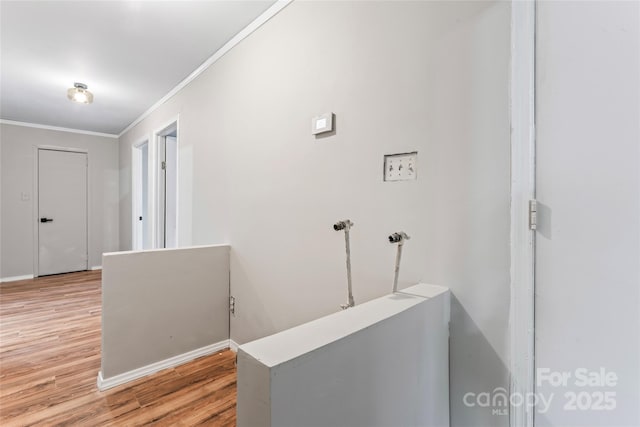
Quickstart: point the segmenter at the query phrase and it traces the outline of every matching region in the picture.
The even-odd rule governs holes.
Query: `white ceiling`
[[[0,115],[2,119],[113,134],[118,134],[203,63],[228,41],[272,5],[274,1],[67,1],[4,1],[0,1]],[[86,83],[95,97],[92,105],[75,104],[66,98],[66,91],[75,82]]]

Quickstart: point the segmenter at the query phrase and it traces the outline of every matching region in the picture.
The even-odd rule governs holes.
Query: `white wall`
[[[555,387],[545,380],[537,390],[547,396],[555,395],[554,403],[548,412],[536,414],[536,426],[640,426],[640,223],[640,6],[639,2],[582,1],[578,2],[542,2],[538,3],[537,70],[537,189],[539,226],[537,236],[536,299],[536,363],[538,368],[570,373],[567,387]],[[598,372],[601,367],[618,376],[617,385],[610,387],[576,386],[576,369],[583,368]],[[591,410],[588,401],[598,402],[598,393],[615,392],[616,410]],[[564,405],[569,402],[564,392],[587,394],[580,399],[587,405],[585,410],[565,410]]]
[[[232,338],[240,344],[336,311],[346,298],[343,236],[331,229],[336,220],[352,218],[352,259],[356,303],[388,293],[392,285],[395,250],[385,237],[401,229],[412,235],[403,255],[400,288],[423,280],[452,288],[452,421],[454,425],[505,425],[508,417],[494,417],[484,408],[466,408],[461,400],[465,392],[489,391],[508,384],[509,242],[509,33],[510,5],[506,2],[293,2],[138,125],[120,138],[121,249],[131,247],[130,146],[180,115],[178,244],[231,243],[231,287],[238,308],[232,320]],[[418,150],[418,181],[383,183],[382,177],[383,154]],[[336,113],[336,134],[316,139],[310,133],[310,118],[329,111]]]
[[[1,269],[3,278],[28,275],[33,275],[33,221],[37,221],[33,216],[34,146],[43,145],[88,149],[89,168],[89,267],[100,266],[102,253],[119,249],[118,206],[118,141],[113,138],[11,125],[2,123],[0,127],[0,144],[2,152],[2,189],[1,193],[2,205],[1,242],[2,250]],[[23,192],[29,194],[29,201],[20,200]]]
[[[237,425],[241,427],[346,426],[378,427],[400,426],[449,427],[448,368],[449,291],[443,287],[421,284],[411,287],[410,293],[388,295],[262,339],[240,346],[238,350],[238,378]]]
[[[229,337],[229,246],[205,246],[180,249],[168,249],[113,253],[105,254],[103,258],[102,287],[102,355],[101,371],[102,379],[108,382],[124,374],[131,380],[131,371],[139,370],[155,363],[191,352],[208,348],[211,352],[227,346]]]

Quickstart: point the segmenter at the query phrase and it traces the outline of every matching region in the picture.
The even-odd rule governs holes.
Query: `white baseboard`
[[[183,364],[202,356],[208,355],[230,347],[229,339],[203,347],[160,361],[148,365],[108,378],[103,378],[102,371],[98,372],[97,385],[99,390],[103,391],[152,374],[165,369],[175,367]]]
[[[234,341],[235,340],[229,339],[229,347],[233,352],[237,353],[239,345],[239,344]]]
[[[17,281],[24,280],[33,279],[34,277],[33,273],[29,275],[15,276],[3,278],[0,279],[0,283]]]
[[[102,266],[101,265],[99,266],[93,266],[89,269],[92,271],[97,270],[102,270]]]

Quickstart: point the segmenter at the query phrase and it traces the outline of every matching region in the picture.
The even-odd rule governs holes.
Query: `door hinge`
[[[162,161],[161,164],[161,168],[162,170],[166,170],[166,161]]]
[[[535,200],[530,200],[529,203],[529,229],[532,230],[536,230],[537,228],[537,201]]]
[[[235,298],[232,296],[230,296],[229,299],[229,310],[230,314],[235,315]]]

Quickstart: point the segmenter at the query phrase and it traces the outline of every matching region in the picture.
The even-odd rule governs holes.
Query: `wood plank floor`
[[[96,379],[100,367],[101,275],[99,271],[76,273],[0,284],[0,426],[56,425],[91,426],[106,425],[129,426],[149,425],[184,426],[206,425],[217,426],[234,426],[236,417],[236,385],[235,354],[228,350],[198,359],[187,364],[102,392],[97,390]]]

